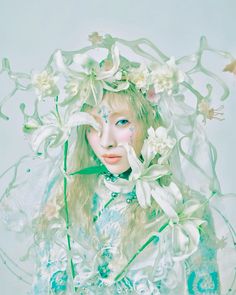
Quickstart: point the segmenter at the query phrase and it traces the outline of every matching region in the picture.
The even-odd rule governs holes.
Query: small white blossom
[[[168,136],[168,134],[167,129],[161,126],[162,127],[158,127],[155,131],[151,126],[148,130],[147,146],[150,151],[148,152],[153,154],[153,156],[157,154],[158,153],[162,157],[158,159],[159,163],[162,163],[167,159],[176,143],[175,139]]]
[[[142,89],[148,88],[147,87],[148,82],[149,74],[148,70],[145,65],[141,64],[139,68],[133,68],[129,70],[128,76],[128,80],[129,80],[136,85],[137,88]]]
[[[59,90],[55,82],[56,82],[57,78],[52,74],[51,74],[46,70],[44,70],[44,71],[38,74],[34,74],[32,78],[32,84],[35,88],[36,92],[40,99],[47,97],[54,97],[58,95],[59,94]]]
[[[158,93],[166,92],[169,96],[173,93],[177,92],[180,83],[184,81],[185,80],[185,76],[183,72],[177,68],[175,61],[175,60],[172,56],[164,65],[157,67],[152,71],[151,78],[152,83],[154,84],[155,92]]]

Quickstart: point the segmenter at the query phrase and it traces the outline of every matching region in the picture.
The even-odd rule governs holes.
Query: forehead
[[[100,104],[93,108],[90,113],[97,116],[102,116],[105,114],[110,115],[121,114],[126,115],[133,116],[134,114],[129,104],[126,100],[121,98],[112,100],[113,99],[108,99],[105,97]]]

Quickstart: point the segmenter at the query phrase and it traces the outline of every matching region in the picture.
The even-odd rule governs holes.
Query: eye
[[[118,126],[125,126],[130,122],[126,119],[120,119],[122,120],[118,120],[115,125]]]

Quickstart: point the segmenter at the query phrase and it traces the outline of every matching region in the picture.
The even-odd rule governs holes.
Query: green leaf
[[[106,167],[103,165],[101,166],[93,166],[82,169],[81,170],[70,173],[69,175],[74,176],[72,175],[83,174],[87,175],[92,174],[98,174],[103,172],[107,172],[108,171]]]

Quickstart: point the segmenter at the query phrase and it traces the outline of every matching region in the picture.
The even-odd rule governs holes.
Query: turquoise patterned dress
[[[58,225],[54,235],[50,235],[50,239],[45,239],[38,245],[36,273],[32,291],[33,295],[60,294],[150,294],[183,295],[187,294],[194,295],[203,294],[220,295],[220,281],[216,259],[215,240],[212,221],[209,212],[205,213],[208,223],[207,227],[202,233],[199,248],[193,255],[183,261],[177,261],[172,258],[169,234],[164,231],[158,235],[152,236],[158,226],[159,214],[158,210],[154,210],[147,216],[146,233],[138,245],[131,242],[126,252],[128,259],[121,254],[119,247],[123,232],[128,223],[127,218],[127,209],[138,202],[135,193],[119,194],[109,191],[105,186],[101,175],[99,185],[94,193],[91,207],[93,216],[95,234],[92,236],[87,234],[78,226],[74,225],[71,229],[73,262],[75,266],[74,278],[72,278],[68,261],[67,248],[63,226]]]

